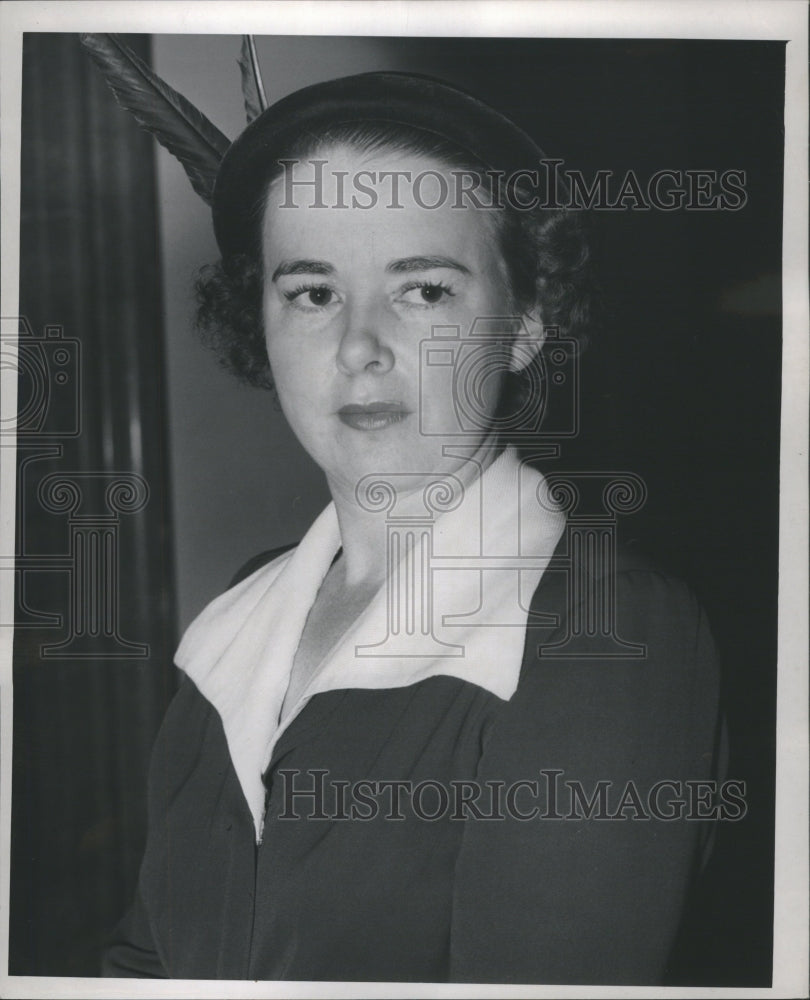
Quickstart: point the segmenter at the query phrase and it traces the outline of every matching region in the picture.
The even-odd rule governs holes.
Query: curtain
[[[18,975],[97,975],[101,944],[133,894],[145,833],[145,783],[151,745],[176,681],[170,659],[175,644],[165,421],[165,391],[152,140],[119,108],[74,34],[28,34],[24,38],[22,115],[19,343],[16,352],[4,342],[4,352],[18,368],[16,552],[1,565],[15,572],[14,719],[9,972]],[[148,61],[149,38],[129,35],[128,43]]]

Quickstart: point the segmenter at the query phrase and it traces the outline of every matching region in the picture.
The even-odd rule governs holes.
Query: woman
[[[648,984],[663,981],[687,891],[705,853],[716,754],[717,676],[709,626],[687,587],[614,550],[610,529],[584,536],[566,522],[565,492],[519,459],[509,440],[531,441],[550,390],[543,341],[581,341],[587,320],[588,252],[577,214],[545,207],[530,182],[543,153],[514,123],[472,96],[441,82],[404,74],[372,73],[308,87],[262,112],[226,153],[213,190],[213,216],[223,260],[200,279],[200,320],[229,365],[253,385],[273,385],[291,427],[325,474],[333,501],[296,548],[259,558],[187,630],[176,659],[186,675],[157,739],[150,776],[150,831],[136,899],[107,952],[104,974],[191,978]]]

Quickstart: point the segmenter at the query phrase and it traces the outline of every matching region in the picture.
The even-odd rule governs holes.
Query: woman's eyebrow
[[[407,273],[438,268],[448,268],[456,270],[466,275],[472,273],[466,266],[452,258],[441,256],[415,256],[391,261],[386,267],[386,271],[390,273]]]
[[[334,266],[327,262],[318,260],[304,259],[298,259],[283,262],[277,267],[272,276],[272,281],[276,281],[278,277],[287,275],[306,274],[310,274],[329,275],[334,274],[335,270]]]

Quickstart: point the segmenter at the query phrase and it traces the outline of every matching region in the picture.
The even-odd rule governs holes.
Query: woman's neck
[[[369,510],[359,502],[356,490],[347,483],[330,480],[329,486],[335,505],[343,549],[340,565],[345,586],[353,588],[363,588],[382,584],[388,574],[387,517],[392,508],[387,504],[382,510]],[[435,478],[439,479],[444,475],[451,475],[461,482],[463,488],[474,482],[505,448],[494,433],[486,438],[474,452],[461,444],[448,459],[447,468],[436,472]],[[396,492],[394,507],[396,517],[418,517],[425,515],[424,487],[427,483],[422,479]]]

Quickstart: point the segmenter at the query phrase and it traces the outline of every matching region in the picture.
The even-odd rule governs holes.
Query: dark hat
[[[252,121],[227,150],[216,178],[212,205],[215,233],[223,257],[255,250],[256,212],[270,171],[292,137],[308,131],[316,135],[327,127],[349,123],[371,121],[411,126],[452,142],[490,169],[504,172],[507,176],[521,170],[536,170],[544,154],[531,138],[511,120],[476,97],[442,81],[420,75],[395,72],[371,72],[320,83],[301,89],[273,104]]]

